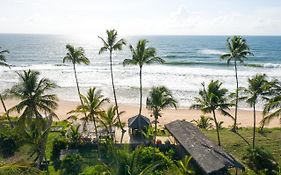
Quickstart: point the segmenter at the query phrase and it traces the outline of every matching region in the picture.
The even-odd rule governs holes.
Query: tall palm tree
[[[265,74],[258,74],[253,77],[248,79],[248,87],[246,88],[242,88],[242,92],[244,95],[239,99],[244,100],[253,108],[253,138],[252,143],[253,149],[255,149],[256,129],[256,108],[257,100],[261,97],[266,94],[270,86],[270,85]]]
[[[103,44],[103,45],[99,51],[99,54],[101,54],[106,51],[109,51],[110,70],[111,74],[111,80],[113,92],[115,104],[116,111],[119,124],[122,131],[122,137],[126,131],[124,129],[121,122],[119,112],[118,105],[115,88],[114,82],[113,69],[112,55],[113,51],[118,51],[122,50],[123,46],[126,45],[126,41],[123,39],[117,40],[117,31],[113,29],[113,30],[106,30],[107,36],[106,40],[99,36],[97,37],[100,38],[102,40]],[[123,138],[123,136],[121,139],[121,143]]]
[[[279,117],[281,121],[280,115],[281,117],[281,82],[277,80],[274,80],[271,82],[272,86],[269,93],[270,94],[270,98],[266,99],[267,101],[264,107],[263,113],[265,117],[263,119],[261,122],[262,126],[263,125],[270,123],[272,119],[277,118]]]
[[[234,62],[234,66],[236,83],[236,88],[235,111],[234,120],[233,129],[231,130],[236,131],[237,127],[237,117],[238,99],[239,99],[238,92],[239,86],[237,70],[237,62],[243,63],[245,59],[246,59],[248,55],[253,55],[245,39],[240,36],[233,36],[232,38],[228,38],[227,41],[226,47],[229,53],[224,54],[219,57],[223,60],[227,60],[227,64],[229,65],[232,61]]]
[[[144,64],[159,63],[164,63],[164,60],[159,57],[156,57],[156,49],[151,47],[147,47],[147,45],[148,41],[144,39],[138,41],[136,48],[135,48],[131,45],[129,46],[132,54],[132,59],[126,59],[123,61],[123,65],[138,65],[140,69],[139,68],[140,87],[140,100],[139,115],[141,115],[142,107],[142,68]]]
[[[158,86],[160,87],[153,87],[149,94],[147,98],[146,104],[146,108],[152,111],[154,118],[154,122],[155,124],[154,129],[155,127],[154,136],[154,144],[156,140],[157,129],[157,125],[158,119],[160,117],[162,117],[161,111],[166,108],[170,107],[177,108],[177,102],[172,95],[170,90],[163,86]]]
[[[203,88],[199,91],[199,97],[195,97],[195,102],[196,103],[191,106],[192,109],[199,109],[204,113],[212,113],[216,128],[218,145],[220,146],[221,145],[219,129],[219,123],[217,120],[216,114],[216,110],[218,110],[224,115],[226,115],[232,117],[226,110],[228,110],[231,105],[230,103],[227,103],[227,100],[226,95],[228,91],[226,88],[222,88],[222,83],[217,80],[215,81],[212,80],[208,85],[206,89],[204,82],[202,84]]]
[[[30,70],[22,72],[22,74],[18,73],[19,79],[19,83],[13,86],[8,92],[9,96],[14,97],[20,100],[18,104],[8,110],[8,112],[12,111],[16,111],[21,114],[19,120],[20,124],[25,124],[27,118],[29,121],[33,118],[43,118],[41,114],[51,114],[56,117],[58,117],[54,113],[54,111],[57,107],[57,102],[58,100],[55,94],[47,94],[48,91],[53,90],[56,86],[56,84],[46,78],[39,79],[39,72]]]
[[[107,109],[107,110],[100,113],[99,114],[99,121],[104,128],[106,129],[108,135],[112,140],[113,138],[113,127],[120,127],[120,126],[117,115],[117,108],[116,106],[112,106]],[[122,128],[124,124],[122,122],[121,124]],[[122,113],[124,112],[120,112],[120,116]]]
[[[5,54],[8,54],[9,52],[8,50],[0,50],[0,66],[4,66],[9,67],[9,64],[6,63],[6,58]],[[11,120],[5,104],[2,94],[0,94],[0,99],[4,110],[6,114],[6,115],[12,129],[14,127],[12,122]],[[1,46],[0,48],[1,49]]]
[[[97,119],[100,113],[103,111],[102,106],[103,106],[105,102],[109,102],[109,99],[104,97],[101,92],[101,90],[97,90],[94,86],[93,88],[90,88],[87,93],[87,96],[81,95],[82,101],[83,101],[83,105],[79,105],[76,109],[70,112],[71,113],[78,113],[87,114],[86,117],[82,118],[85,123],[88,123],[89,121],[93,121],[95,129],[96,138],[98,139],[97,123]]]
[[[73,65],[74,74],[76,82],[76,88],[77,86],[78,95],[82,106],[83,104],[83,102],[81,97],[79,96],[81,95],[79,85],[77,74],[76,67],[77,64],[82,64],[89,65],[90,63],[89,59],[85,56],[85,52],[83,48],[81,47],[76,48],[73,46],[68,44],[67,46],[66,44],[67,53],[65,57],[63,59],[63,63],[67,62],[71,62]]]

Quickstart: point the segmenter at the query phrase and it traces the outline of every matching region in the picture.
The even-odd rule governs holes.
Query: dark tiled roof
[[[191,123],[183,120],[177,120],[165,125],[167,129],[171,134],[192,157],[196,162],[201,169],[207,174],[219,174],[220,171],[224,171],[228,168],[235,168],[244,169],[243,165],[234,159],[231,155],[227,153],[220,147],[211,141],[195,126]]]
[[[146,127],[150,124],[150,120],[146,117],[142,115],[137,115],[128,119],[128,127],[135,129],[142,129]]]

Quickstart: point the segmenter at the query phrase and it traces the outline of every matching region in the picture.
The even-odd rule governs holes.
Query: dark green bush
[[[66,155],[62,161],[61,166],[61,174],[64,175],[77,175],[81,172],[82,166],[82,160],[83,160],[81,156],[79,155],[81,154],[68,154],[70,155]]]
[[[1,126],[4,128],[1,128],[0,133],[0,154],[4,156],[5,157],[9,157],[14,155],[14,154],[17,150],[21,144],[24,138],[19,136],[19,134],[17,134],[16,130],[9,127],[7,127]]]
[[[105,175],[111,175],[111,173],[109,169],[107,169],[109,168],[103,165],[94,165],[96,166],[92,166],[85,168],[83,172],[78,175],[102,175],[100,174]]]
[[[264,148],[260,148],[258,147],[254,149],[250,148],[247,149],[247,152],[243,159],[244,160],[246,165],[251,169],[256,172],[256,173],[262,171],[266,173],[264,174],[272,175],[277,174],[273,172],[278,170],[278,165],[275,161],[271,154],[266,150]]]
[[[61,164],[60,157],[60,152],[62,149],[66,149],[67,145],[67,140],[64,138],[57,138],[55,139],[54,139],[53,143],[53,147],[52,152],[51,159],[53,162],[54,169],[57,170],[60,168],[60,162]]]

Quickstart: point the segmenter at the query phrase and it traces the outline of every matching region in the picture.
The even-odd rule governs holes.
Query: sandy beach
[[[185,120],[190,121],[194,119],[198,119],[203,113],[199,110],[191,110],[187,108],[178,108],[177,110],[173,109],[166,109],[162,111],[162,116],[159,120],[159,125],[163,125],[172,121],[177,120]],[[67,112],[74,109],[79,103],[78,101],[68,101],[60,100],[59,105],[55,112],[59,117],[61,121],[67,118]],[[240,127],[251,127],[253,122],[253,116],[252,111],[239,109],[238,114],[238,121]],[[125,111],[125,113],[121,115],[121,120],[127,123],[128,119],[138,113],[138,104],[120,104],[120,111]],[[218,120],[224,122],[223,125],[224,127],[228,127],[232,124],[232,120],[228,117],[224,116],[217,112]],[[280,127],[280,123],[278,119],[274,120],[268,125],[265,127]],[[17,101],[13,100],[7,100],[5,101],[7,108],[9,108],[16,104]],[[148,116],[152,122],[153,118],[149,116],[152,114],[147,109],[143,108],[143,115]],[[258,124],[262,117],[262,112],[258,110],[257,115],[257,120]],[[2,105],[0,107],[0,113],[4,112]],[[112,104],[104,105],[104,109],[105,109]],[[212,117],[210,113],[205,115]],[[231,110],[231,113],[234,114],[234,110]]]

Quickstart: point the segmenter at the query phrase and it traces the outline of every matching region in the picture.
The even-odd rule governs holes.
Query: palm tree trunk
[[[237,118],[238,102],[238,97],[239,99],[238,94],[239,83],[238,80],[237,67],[237,63],[235,59],[234,64],[235,70],[236,86],[236,94],[235,109],[234,123],[233,126],[232,131],[236,132],[237,126]]]
[[[212,110],[213,115],[216,127],[217,137],[219,147],[220,145],[221,147],[220,135],[219,131],[218,124],[215,113],[215,110]]]
[[[8,120],[10,124],[10,127],[13,128],[14,128],[14,126],[12,122],[8,112],[5,104],[3,98],[1,94],[0,93],[0,97],[3,108],[6,114]]]
[[[153,141],[155,141],[153,143],[155,144],[156,143],[157,131],[157,117],[155,115],[155,124],[154,137]]]
[[[116,108],[117,116],[120,127],[122,131],[121,141],[120,141],[122,144],[123,137],[125,132],[126,132],[123,127],[120,119],[119,110],[117,101],[115,88],[114,81],[113,70],[112,65],[113,67],[112,63],[113,65],[112,60],[112,52],[110,49],[110,65],[111,79],[113,92],[115,104]]]
[[[95,116],[93,116],[93,120],[95,129],[95,132],[97,143],[98,157],[99,159],[100,157],[100,151],[99,142],[99,138],[97,128]]]
[[[77,90],[81,105],[83,106],[83,104],[84,106],[83,101],[81,97],[81,95],[78,79],[76,69],[76,65],[77,64],[73,63],[73,66],[75,78],[76,82]],[[86,121],[83,126],[83,131],[85,131],[86,127]],[[84,114],[86,120],[87,115],[86,112]]]
[[[74,62],[73,66],[74,72],[76,83],[78,94],[81,104],[82,106],[83,104],[83,102],[81,96],[79,85],[77,74],[76,70],[76,66]]]
[[[253,108],[254,120],[253,124],[254,122],[253,127],[253,144],[252,142],[253,145],[253,149],[255,149],[255,145],[256,133],[256,112],[255,107],[255,103],[254,101]]]
[[[142,109],[142,66],[140,66],[140,73],[139,71],[140,75],[139,74],[140,77],[140,102],[139,115],[141,115]]]

